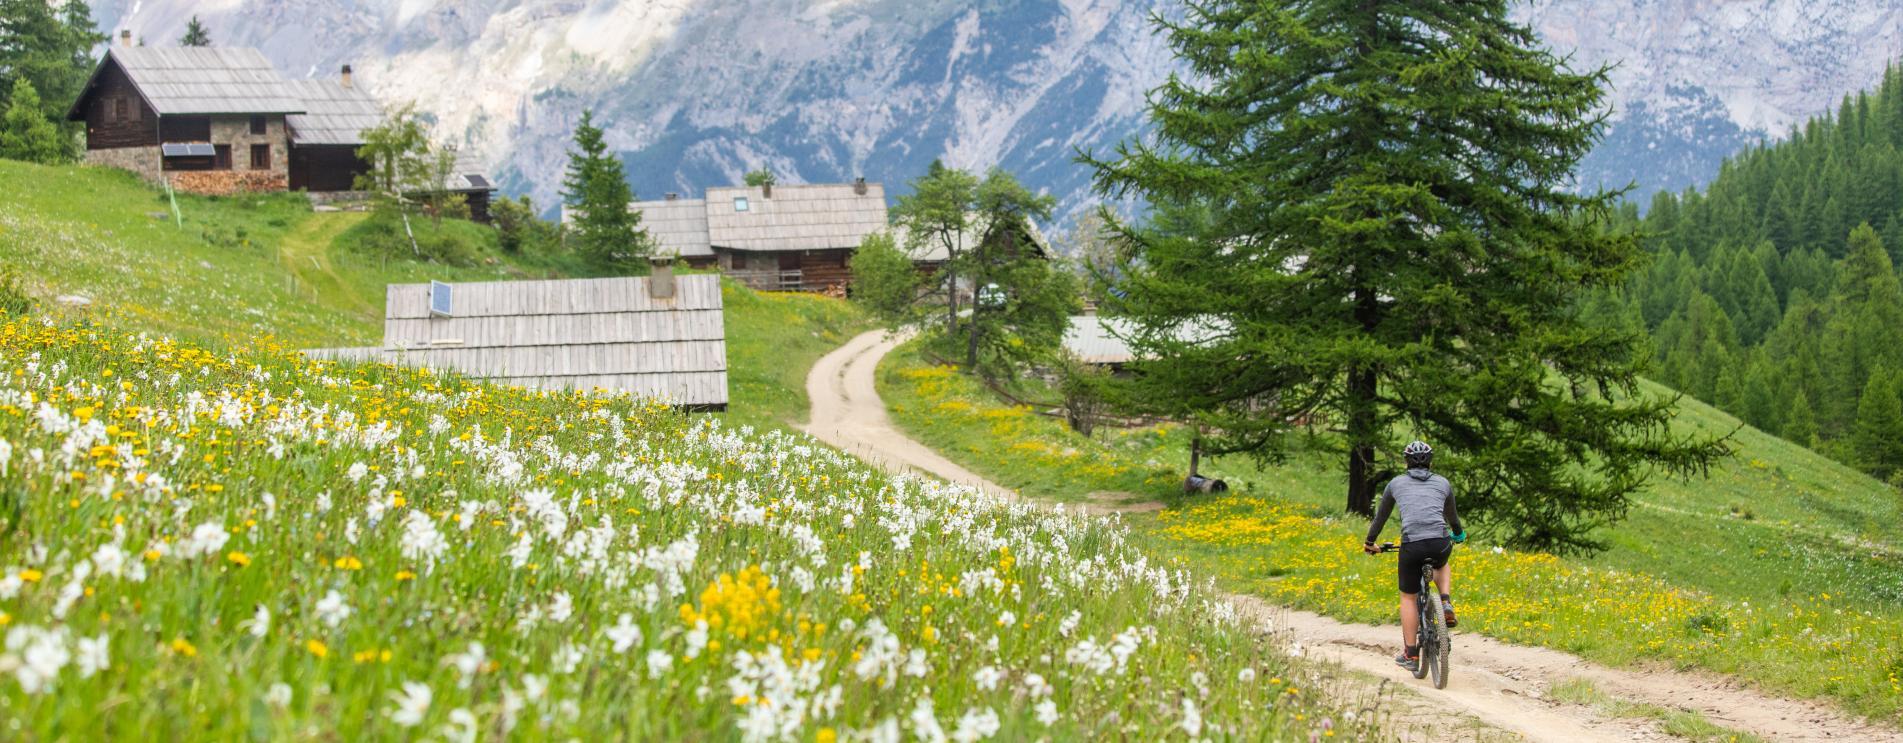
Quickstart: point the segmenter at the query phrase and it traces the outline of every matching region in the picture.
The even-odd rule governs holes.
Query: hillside
[[[1903,68],[1892,68],[1875,90],[1845,98],[1835,114],[1814,119],[1789,140],[1737,154],[1707,190],[1659,196],[1643,220],[1628,215],[1628,227],[1642,231],[1652,261],[1618,297],[1603,301],[1621,322],[1642,325],[1656,337],[1660,379],[1767,430],[1852,463],[1883,480],[1903,473],[1903,350],[1889,341],[1903,320],[1903,289],[1893,263],[1903,252],[1903,180],[1898,180],[1903,154]]]
[[[0,623],[7,626],[0,705],[14,732],[32,738],[343,738],[480,737],[675,739],[709,733],[753,740],[857,739],[866,735],[1011,739],[1218,732],[1246,738],[1368,732],[1375,715],[1350,723],[1307,674],[1228,615],[1212,613],[1188,573],[1155,566],[1115,527],[1019,508],[911,477],[888,478],[841,454],[780,433],[747,433],[626,398],[511,391],[413,370],[310,362],[266,345],[209,350],[92,325],[47,325],[29,317],[0,324],[0,517]]]
[[[936,157],[958,167],[1003,166],[1063,198],[1066,213],[1088,201],[1085,171],[1069,163],[1073,147],[1101,148],[1138,131],[1142,96],[1175,68],[1167,48],[1149,33],[1151,13],[1180,13],[1179,3],[1163,0],[874,0],[852,3],[788,0],[743,3],[643,0],[628,2],[246,0],[209,5],[181,0],[103,0],[92,5],[102,29],[130,28],[154,45],[176,39],[194,13],[208,25],[217,44],[260,46],[292,77],[328,77],[352,62],[360,80],[389,101],[413,100],[440,120],[446,135],[466,140],[492,159],[507,188],[553,204],[564,148],[580,110],[591,107],[610,128],[610,144],[627,155],[635,190],[650,197],[735,182],[751,167],[772,166],[788,182],[837,182],[860,174],[893,185],[917,176]],[[1711,178],[1721,158],[1827,108],[1843,93],[1872,85],[1903,47],[1903,10],[1882,0],[1711,2],[1707,0],[1537,0],[1515,10],[1555,50],[1583,66],[1612,65],[1614,119],[1607,140],[1584,167],[1583,183],[1674,190]]]
[[[1680,426],[1735,435],[1736,454],[1702,479],[1657,479],[1636,497],[1628,518],[1602,532],[1612,549],[1590,557],[1562,558],[1495,548],[1483,529],[1457,559],[1456,582],[1463,628],[1513,642],[1549,646],[1613,664],[1665,663],[1717,670],[1767,690],[1832,700],[1855,712],[1893,721],[1903,719],[1903,600],[1895,577],[1903,572],[1903,540],[1894,531],[1903,509],[1893,490],[1845,466],[1747,426],[1696,400],[1684,400]],[[928,365],[913,351],[901,350],[880,367],[879,390],[903,430],[986,477],[1035,497],[1136,510],[1126,518],[1148,536],[1152,547],[1221,576],[1224,587],[1355,621],[1392,621],[1392,574],[1358,554],[1365,520],[1341,517],[1343,480],[1336,457],[1324,451],[1301,453],[1268,467],[1239,457],[1204,459],[1203,474],[1227,480],[1235,489],[1224,496],[1183,497],[1180,482],[1187,468],[1189,431],[1170,425],[1110,430],[1097,439],[1085,438],[1029,408],[1002,404],[991,391],[945,367]]]
[[[496,250],[493,230],[453,220],[438,228],[421,219],[414,224],[425,242],[440,232],[479,247],[464,266],[412,260],[403,247],[392,258],[362,244],[376,237],[362,214],[313,214],[303,196],[278,195],[231,199],[179,196],[183,227],[173,220],[165,195],[124,173],[95,168],[38,166],[0,159],[0,181],[34,185],[0,192],[0,267],[16,270],[49,311],[70,311],[56,298],[77,295],[92,302],[87,310],[119,328],[172,336],[212,346],[250,345],[265,337],[288,348],[370,345],[381,341],[385,284],[430,280],[476,281],[574,275],[581,270],[570,256],[516,256]],[[764,427],[798,421],[806,409],[802,375],[811,362],[863,327],[865,321],[848,303],[801,295],[761,295],[729,283],[725,288],[730,364],[731,420]]]

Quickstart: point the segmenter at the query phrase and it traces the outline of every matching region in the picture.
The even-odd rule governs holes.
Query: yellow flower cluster
[[[680,620],[689,627],[705,621],[710,630],[742,642],[752,639],[777,641],[778,632],[764,633],[783,610],[780,590],[772,585],[771,579],[757,566],[748,566],[738,574],[722,573],[700,593],[698,606],[684,603],[680,608]]]

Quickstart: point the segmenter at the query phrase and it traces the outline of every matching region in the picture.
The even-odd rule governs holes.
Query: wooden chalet
[[[692,267],[717,267],[721,272],[759,290],[822,291],[850,284],[849,258],[867,236],[888,228],[884,187],[861,179],[851,184],[842,184],[712,188],[700,199],[669,198],[630,204],[630,210],[642,214],[642,224],[663,253],[675,255]]]
[[[574,280],[392,285],[388,287],[384,343],[381,347],[309,350],[313,357],[389,361],[457,372],[503,384],[551,389],[608,390],[667,400],[675,406],[694,411],[724,411],[728,400],[722,293],[717,275],[675,276],[670,268],[658,266],[653,276]]]
[[[288,80],[256,49],[224,47],[135,47],[128,30],[109,48],[68,113],[68,120],[86,122],[86,162],[129,170],[154,183],[164,182],[184,191],[213,194],[295,190],[324,193],[352,191],[357,177],[370,169],[355,153],[364,142],[363,133],[383,122],[383,108],[372,95],[354,85],[347,65],[336,80]],[[473,161],[461,158],[447,188],[467,195],[473,217],[486,222],[492,184]]]

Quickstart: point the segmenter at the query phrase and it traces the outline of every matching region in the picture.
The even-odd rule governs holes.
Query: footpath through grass
[[[271,343],[212,350],[93,325],[49,325],[32,318],[0,322],[0,725],[21,739],[754,739],[758,740],[961,739],[1367,738],[1377,716],[1346,714],[1368,700],[1327,698],[1313,678],[1196,587],[1189,573],[1157,566],[1123,530],[872,469],[843,454],[779,432],[743,433],[711,416],[687,416],[628,397],[510,390],[408,368],[312,362]]]
[[[1738,435],[1739,455],[1702,480],[1658,482],[1641,495],[1630,519],[1606,531],[1614,549],[1591,558],[1565,558],[1500,549],[1476,540],[1456,556],[1456,588],[1463,628],[1509,641],[1555,647],[1614,665],[1655,663],[1720,671],[1782,694],[1832,699],[1855,713],[1903,722],[1903,570],[1894,529],[1903,516],[1895,491],[1812,453],[1747,428]],[[1322,455],[1298,455],[1285,465],[1264,468],[1232,457],[1205,463],[1205,473],[1225,478],[1238,489],[1227,496],[1184,498],[1178,488],[1187,464],[1188,432],[1172,426],[1111,431],[1091,440],[1069,431],[1061,421],[1004,404],[981,385],[947,368],[926,364],[911,343],[890,355],[879,373],[879,389],[898,424],[920,440],[992,480],[1034,496],[1074,501],[1103,490],[1163,501],[1171,507],[1157,514],[1129,517],[1155,546],[1221,578],[1225,586],[1356,622],[1389,623],[1395,618],[1392,562],[1366,558],[1358,548],[1367,521],[1340,515],[1341,477]],[[1730,431],[1736,421],[1687,399],[1681,424]]]

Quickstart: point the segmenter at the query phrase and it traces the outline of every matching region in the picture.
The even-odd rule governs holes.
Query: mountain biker
[[[1419,621],[1417,594],[1423,569],[1431,566],[1443,606],[1446,625],[1451,628],[1457,625],[1450,593],[1451,572],[1450,561],[1453,543],[1465,542],[1466,536],[1457,515],[1451,482],[1431,471],[1433,449],[1424,441],[1412,441],[1403,451],[1408,471],[1388,483],[1364,543],[1364,551],[1371,555],[1380,553],[1375,543],[1390,515],[1399,509],[1402,535],[1398,567],[1403,644],[1404,650],[1394,661],[1411,672],[1418,668],[1420,647],[1410,644],[1416,641]]]

